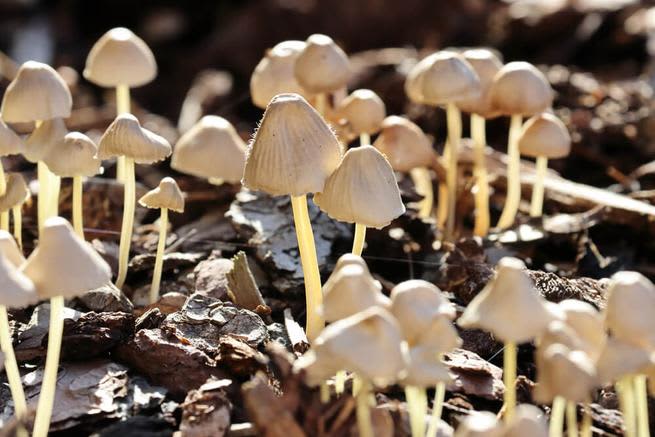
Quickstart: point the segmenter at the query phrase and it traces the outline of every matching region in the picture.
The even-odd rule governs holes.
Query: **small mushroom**
[[[540,409],[533,405],[527,404],[522,404],[517,406],[514,417],[506,423],[504,437],[548,437],[548,430],[544,414]]]
[[[20,267],[20,266],[25,260],[23,255],[15,239],[8,232],[4,230],[0,230],[0,252],[4,257],[16,267]]]
[[[14,222],[14,236],[19,245],[22,249],[22,206],[30,197],[29,189],[23,177],[20,173],[7,173],[7,189],[4,196],[0,196],[0,229],[7,231],[9,230],[9,211],[12,211]]]
[[[564,319],[564,323],[573,330],[580,341],[580,349],[584,351],[595,363],[604,347],[607,337],[604,327],[604,323],[602,315],[590,304],[586,302],[574,299],[567,299],[558,303],[558,307],[563,311]]]
[[[0,119],[0,158],[11,155],[22,154],[24,151],[24,145],[19,136]],[[6,188],[6,181],[4,167],[0,159],[0,196],[4,195]]]
[[[370,136],[378,132],[386,116],[386,108],[384,103],[380,97],[374,92],[368,89],[357,89],[344,99],[340,103],[336,111],[336,117],[345,121],[352,132],[360,137],[360,146],[371,145],[371,141]]]
[[[472,411],[471,414],[467,415],[460,423],[454,434],[454,437],[503,437],[504,433],[504,429],[502,423],[498,421],[496,415],[487,411]]]

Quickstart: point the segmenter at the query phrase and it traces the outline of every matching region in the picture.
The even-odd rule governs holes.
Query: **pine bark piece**
[[[284,322],[288,337],[292,345],[293,351],[298,354],[303,354],[309,347],[309,342],[303,329],[293,318],[291,310],[288,308],[284,310]]]
[[[239,251],[232,260],[233,264],[233,268],[227,273],[228,289],[228,294],[232,301],[238,306],[252,311],[262,316],[269,315],[272,311],[265,303],[258,287],[248,265],[247,256],[243,251]]]

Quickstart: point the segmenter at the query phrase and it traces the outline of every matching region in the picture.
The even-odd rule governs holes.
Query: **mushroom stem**
[[[447,183],[439,183],[438,194],[437,219],[437,226],[443,229],[446,223],[448,215],[448,188]],[[444,146],[443,154],[442,158],[444,163],[448,163],[450,159],[450,152],[451,148],[447,140]]]
[[[74,229],[77,235],[84,239],[83,218],[82,205],[83,185],[82,176],[73,176],[73,182],[72,205],[73,225]]]
[[[418,217],[422,219],[426,219],[430,217],[433,206],[433,192],[431,176],[429,170],[425,167],[418,167],[410,170],[410,175],[414,183],[416,192],[424,197],[419,203]]]
[[[119,257],[119,267],[116,285],[120,289],[123,287],[127,274],[129,254],[132,236],[135,204],[135,183],[134,162],[132,158],[126,157],[125,162],[124,198],[122,226],[120,238]]]
[[[577,414],[576,404],[571,401],[566,401],[566,410],[567,432],[567,437],[577,437],[578,433]]]
[[[544,195],[544,178],[545,180],[548,164],[548,158],[544,156],[538,156],[536,160],[536,178],[533,187],[531,203],[530,214],[531,217],[539,217],[542,215]]]
[[[58,368],[61,346],[64,321],[62,312],[64,307],[64,296],[57,296],[50,299],[50,316],[48,342],[46,361],[33,431],[33,437],[46,437],[48,433],[53,406],[55,395]]]
[[[516,402],[516,380],[517,374],[516,370],[517,360],[517,347],[515,342],[506,342],[504,346],[504,364],[503,378],[505,386],[504,402],[505,416],[505,422],[508,423],[512,420],[514,413]]]
[[[427,437],[436,437],[438,431],[442,413],[443,409],[443,404],[445,396],[446,388],[445,382],[439,382],[436,386],[434,399],[432,409],[432,417],[427,432]]]
[[[19,248],[22,252],[23,247],[22,242],[22,205],[17,205],[12,208],[13,222],[14,223],[13,234]]]
[[[448,210],[445,234],[447,239],[452,239],[454,235],[455,224],[456,200],[457,195],[458,151],[462,133],[461,116],[460,111],[454,103],[449,103],[447,107],[448,142],[450,151],[450,155],[448,160],[447,175],[448,201]]]
[[[427,396],[426,391],[423,387],[410,386],[405,387],[405,392],[410,421],[410,425],[412,437],[425,437],[425,418],[427,410]]]
[[[48,197],[49,200],[48,205],[48,209],[46,219],[58,215],[58,209],[59,197],[61,182],[61,178],[53,173],[48,169],[49,184]]]
[[[314,238],[308,211],[306,195],[291,196],[291,201],[301,261],[305,282],[306,304],[306,334],[310,342],[319,335],[324,326],[324,321],[318,312],[318,308],[322,305],[322,299],[321,282],[316,253]]]
[[[636,407],[637,423],[637,435],[641,437],[649,437],[650,435],[648,407],[647,379],[646,375],[641,374],[634,376],[634,390]]]
[[[159,228],[159,237],[157,249],[154,269],[152,281],[149,298],[150,304],[156,303],[159,294],[163,263],[164,252],[166,244],[166,239],[168,223],[168,208],[161,208]]]
[[[209,178],[208,181],[211,184],[216,186],[220,186],[224,184],[225,183],[224,179],[220,178]]]
[[[501,214],[497,227],[503,229],[510,227],[514,222],[521,198],[520,171],[520,155],[518,143],[519,136],[522,125],[522,115],[512,115],[510,125],[508,140],[508,157],[507,180],[507,194],[504,208]]]
[[[371,145],[371,141],[370,136],[368,133],[361,133],[360,136],[360,146],[369,145]]]
[[[7,231],[9,231],[9,226],[10,228],[9,221],[9,210],[1,212],[0,215],[0,229]]]
[[[325,381],[321,383],[320,388],[320,399],[321,403],[325,404],[329,402],[330,398],[330,392],[329,387],[326,381]]]
[[[356,222],[355,227],[355,231],[353,243],[352,253],[358,256],[361,256],[365,242],[367,226]]]
[[[374,437],[374,433],[371,419],[370,406],[370,395],[371,393],[370,382],[362,380],[361,385],[356,396],[356,413],[359,435],[361,437]]]
[[[124,113],[130,113],[131,109],[130,94],[130,88],[126,85],[118,85],[116,88],[116,103],[117,115]],[[125,156],[118,156],[117,161],[116,180],[120,181],[124,181],[126,169],[125,168]]]
[[[6,179],[4,169],[1,160],[0,161],[0,196],[4,195],[6,191]]]
[[[634,399],[631,380],[632,376],[623,376],[616,384],[616,390],[618,394],[620,408],[623,414],[624,421],[625,435],[627,437],[636,437],[636,420]]]
[[[471,135],[474,145],[474,175],[476,183],[474,196],[475,198],[475,216],[474,235],[482,237],[487,235],[490,226],[489,203],[489,191],[488,178],[485,160],[486,136],[486,123],[485,118],[477,114],[471,114]]]
[[[325,117],[325,113],[327,105],[327,95],[324,93],[318,93],[315,97],[315,108],[320,115]]]
[[[549,437],[561,437],[564,423],[564,417],[566,406],[566,400],[560,396],[556,396],[552,403],[551,410],[549,429]]]
[[[581,437],[592,437],[592,421],[591,408],[588,402],[584,404],[584,413],[582,419],[581,429],[580,434]]]
[[[336,373],[335,378],[335,392],[337,395],[341,395],[345,390],[345,385],[346,377],[347,375],[345,370],[341,370]]]
[[[4,365],[14,405],[15,416],[20,420],[24,420],[27,409],[25,395],[23,389],[18,365],[15,356],[10,334],[7,310],[6,306],[0,304],[0,346],[5,357]],[[21,426],[18,435],[27,437],[27,433]]]
[[[39,231],[40,232],[47,217],[48,211],[47,212],[48,205],[49,177],[49,171],[46,165],[43,161],[38,161],[37,166],[37,174],[39,189],[37,204],[38,223]]]

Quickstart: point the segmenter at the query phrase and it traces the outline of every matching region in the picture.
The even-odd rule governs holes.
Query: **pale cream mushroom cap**
[[[19,69],[15,77],[6,89],[0,110],[3,120],[10,123],[17,123],[48,120],[55,118],[65,118],[71,115],[72,99],[69,88],[59,74],[49,65],[33,61],[26,61]]]
[[[230,122],[219,116],[210,115],[205,116],[188,131],[180,137],[174,148],[170,167],[178,171],[206,179],[215,178],[221,179],[230,183],[238,183],[242,179],[245,163],[246,145]]]
[[[419,167],[430,167],[436,155],[430,140],[420,127],[406,118],[398,116],[389,116],[384,119],[381,126],[381,130],[373,145],[386,157],[394,170],[401,172],[408,172],[413,169]]]
[[[314,202],[333,219],[350,223],[357,223],[374,228],[383,228],[405,212],[405,207],[402,202],[399,189],[391,166],[384,156],[375,148],[371,146],[363,146],[350,149],[346,152],[340,165],[328,178],[322,191],[314,196]]]
[[[419,346],[406,349],[405,354],[406,368],[401,383],[406,386],[412,386],[425,388],[429,387],[433,387],[440,382],[450,382],[451,378],[447,368],[440,360],[435,352],[431,347]]]
[[[242,182],[247,188],[264,191],[272,195],[285,195],[298,196],[322,191],[327,179],[339,165],[341,154],[339,142],[332,131],[315,109],[311,107],[303,97],[297,94],[280,94],[269,103],[259,127],[248,149]]]
[[[23,142],[19,136],[8,126],[0,118],[0,157],[4,156],[20,154],[24,152],[24,146]]]
[[[607,340],[607,335],[604,326],[604,321],[601,313],[590,304],[586,302],[574,299],[569,299],[559,302],[558,306],[563,310],[565,324],[573,329],[580,340],[582,344],[582,350],[588,354],[592,360],[596,360],[600,354]]]
[[[544,75],[535,67],[531,64],[526,62],[510,62],[502,67],[494,78],[490,91],[491,104],[493,109],[498,111],[503,115],[517,115],[530,116],[542,112],[551,107],[554,96],[553,91]]]
[[[653,357],[649,351],[643,348],[617,338],[609,337],[596,363],[597,371],[600,383],[614,383],[624,375],[641,373],[654,364]]]
[[[511,421],[506,424],[503,437],[548,437],[548,426],[543,412],[536,406],[528,404],[521,404],[516,407],[515,413]]]
[[[351,73],[349,59],[342,49],[328,36],[320,34],[313,34],[306,41],[306,45],[296,59],[294,70],[295,77],[302,88],[312,93],[328,93],[336,90],[346,85]]]
[[[166,177],[162,179],[157,187],[149,191],[138,200],[139,204],[148,208],[158,209],[165,208],[180,213],[184,211],[184,197],[182,192],[174,179],[170,177]]]
[[[34,282],[37,292],[42,299],[58,296],[69,298],[78,296],[108,283],[111,278],[111,271],[109,266],[99,254],[93,249],[91,245],[78,236],[67,221],[60,217],[52,217],[47,219],[39,235],[39,243],[20,270]]]
[[[519,137],[519,148],[521,154],[531,157],[545,156],[546,158],[553,159],[564,158],[570,154],[571,146],[571,138],[567,128],[559,118],[550,113],[541,113],[530,118],[522,127]]]
[[[352,131],[357,135],[364,133],[369,134],[374,134],[380,130],[383,121],[386,115],[386,108],[384,103],[380,97],[374,92],[368,89],[357,89],[340,102],[337,112],[337,117],[346,121]]]
[[[433,352],[441,354],[449,352],[462,345],[462,341],[451,320],[444,316],[440,315],[433,318],[429,325],[424,329],[426,330],[414,338],[414,343],[409,345],[413,347],[420,346],[430,348]]]
[[[497,267],[496,275],[475,298],[471,301],[458,321],[459,325],[465,328],[478,328],[490,332],[501,341],[519,343],[527,342],[539,336],[553,319],[553,315],[545,305],[545,301],[538,293],[533,282],[525,271],[525,265],[520,259],[505,257],[500,260]]]
[[[32,281],[19,270],[9,259],[3,252],[0,252],[0,304],[9,308],[22,308],[37,303],[39,299]]]
[[[596,370],[593,362],[587,354],[579,350],[572,350],[563,344],[551,344],[542,353],[542,358],[539,362],[537,372],[538,379],[534,398],[540,403],[551,403],[556,396],[561,396],[570,401],[577,402],[587,402],[593,390],[597,384]]]
[[[119,156],[125,156],[134,159],[135,162],[141,164],[151,164],[165,159],[171,154],[172,150],[170,145],[166,139],[142,127],[137,119],[134,115],[128,113],[124,113],[117,116],[115,120],[111,123],[101,138],[98,145],[98,156],[101,160]]]
[[[362,257],[349,252],[344,254],[340,256],[336,263],[334,268],[334,272],[348,265],[357,265],[362,267],[366,272],[370,274],[370,271],[367,264]]]
[[[95,143],[87,136],[79,132],[69,132],[59,144],[51,149],[43,158],[50,171],[60,177],[91,176],[98,174],[100,170],[101,162],[97,155],[98,149]]]
[[[502,66],[502,63],[495,53],[489,49],[480,48],[463,51],[462,55],[469,63],[477,75],[480,81],[481,92],[477,97],[461,100],[457,102],[458,109],[468,113],[474,113],[486,118],[492,118],[497,115],[493,108],[491,103],[490,92],[491,85],[495,76]]]
[[[0,197],[0,212],[4,212],[9,210],[16,206],[22,205],[30,196],[30,191],[23,176],[19,173],[6,173],[6,191],[4,195]]]
[[[23,255],[17,245],[15,240],[9,232],[5,230],[0,230],[0,253],[6,257],[8,261],[12,263],[15,267],[19,267],[25,260]]]
[[[462,420],[454,434],[454,437],[503,437],[504,433],[503,424],[497,418],[495,414],[487,411],[474,411]]]
[[[124,85],[131,87],[136,87],[144,85],[152,81],[157,76],[157,66],[153,53],[144,41],[127,28],[118,27],[108,31],[93,45],[86,59],[86,64],[83,74],[86,79],[100,86],[109,88]]]
[[[33,163],[41,161],[54,149],[62,142],[68,131],[62,118],[56,118],[44,121],[26,138],[25,145],[24,155],[27,160]]]

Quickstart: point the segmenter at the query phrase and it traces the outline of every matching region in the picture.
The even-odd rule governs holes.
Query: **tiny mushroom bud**
[[[381,98],[373,91],[366,89],[359,89],[354,91],[340,103],[337,109],[337,117],[345,120],[349,126],[353,133],[360,136],[360,145],[370,145],[370,135],[377,133],[380,129],[383,121],[386,115],[386,110],[385,105]]]
[[[20,266],[25,260],[25,259],[18,246],[16,242],[9,233],[5,230],[0,230],[0,253],[10,262],[16,267],[20,267]]]
[[[24,145],[22,141],[14,131],[10,128],[0,119],[0,158],[6,156],[24,153]],[[6,182],[4,168],[0,160],[0,196],[3,195],[6,189]]]
[[[502,423],[498,421],[498,419],[495,414],[487,411],[473,411],[463,419],[454,434],[454,437],[503,437],[504,432]]]
[[[344,52],[330,37],[320,34],[313,34],[306,41],[306,45],[296,59],[294,73],[299,84],[306,90],[312,93],[324,95],[339,89],[346,85],[351,73],[348,57]],[[321,112],[321,108],[316,108]]]
[[[558,395],[569,401],[577,403],[583,403],[588,401],[597,382],[596,371],[594,364],[587,354],[578,350],[572,350],[561,344],[552,344],[541,352],[543,359],[539,361],[537,386],[534,397],[541,403],[551,403]]]

